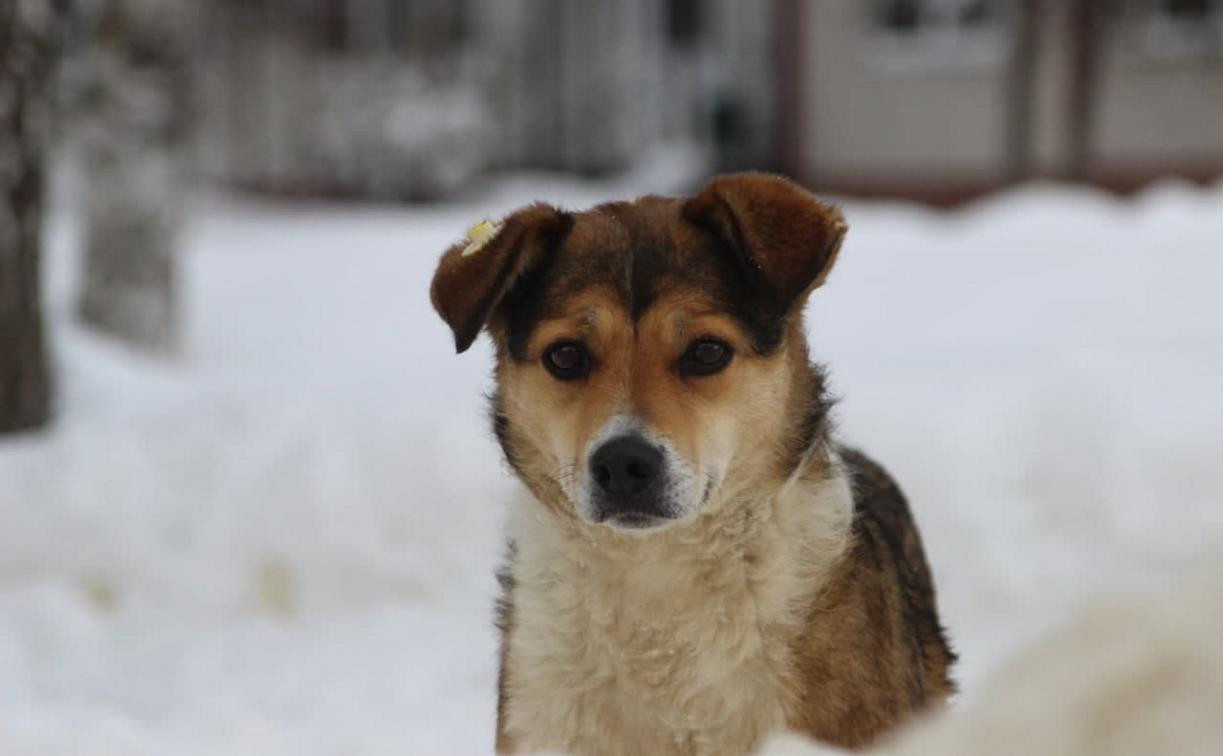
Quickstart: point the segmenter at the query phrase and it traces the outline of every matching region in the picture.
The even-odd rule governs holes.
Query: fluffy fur
[[[505,218],[499,233],[473,254],[458,243],[443,256],[431,290],[435,307],[453,330],[459,352],[487,325],[497,350],[494,428],[507,460],[527,489],[513,509],[500,619],[502,646],[497,746],[502,753],[553,748],[576,754],[747,753],[771,732],[790,727],[840,745],[861,746],[949,694],[951,656],[936,618],[933,588],[916,529],[900,491],[876,463],[831,441],[823,374],[809,360],[802,319],[803,302],[827,278],[847,227],[839,212],[781,178],[746,173],[717,179],[692,198],[648,197],[573,214],[537,204]],[[663,461],[655,519],[642,531],[603,522],[591,457],[607,440],[632,433],[658,450]],[[693,344],[713,338],[734,358],[708,375],[685,372],[682,360]],[[589,370],[572,379],[560,379],[545,363],[557,344],[579,344],[589,356]]]

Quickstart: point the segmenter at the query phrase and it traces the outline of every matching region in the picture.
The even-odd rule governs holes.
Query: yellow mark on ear
[[[486,245],[501,229],[501,224],[484,220],[469,228],[467,232],[468,243],[461,253],[461,257],[466,257],[476,253]]]

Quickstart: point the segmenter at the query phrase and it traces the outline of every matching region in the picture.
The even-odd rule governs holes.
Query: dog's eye
[[[543,363],[547,370],[555,377],[561,380],[574,380],[586,377],[590,373],[591,359],[589,352],[584,345],[573,342],[560,342],[548,348],[543,355]]]
[[[733,349],[724,342],[712,339],[701,339],[691,343],[681,358],[679,365],[681,373],[688,375],[710,375],[720,371],[729,363],[733,355]]]

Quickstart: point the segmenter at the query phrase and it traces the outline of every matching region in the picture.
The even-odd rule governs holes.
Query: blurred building
[[[705,145],[731,159],[751,160],[768,152],[775,92],[768,84],[773,68],[770,3],[745,3],[728,0],[617,0],[484,0],[478,14],[481,45],[496,63],[489,92],[497,129],[496,163],[506,167],[539,167],[595,173],[619,170],[640,159],[644,147],[663,141],[687,141]]]
[[[625,169],[659,142],[685,142],[702,148],[712,171],[753,167],[782,170],[819,189],[953,202],[1022,178],[1053,176],[1128,188],[1167,173],[1204,179],[1223,173],[1223,0],[718,0],[215,0],[203,39],[206,74],[202,161],[205,173],[231,184],[283,192],[421,199],[444,196],[489,170],[539,168],[597,174]]]
[[[786,169],[817,186],[854,193],[953,200],[990,190],[1010,180],[1044,176],[1089,181],[1128,190],[1159,175],[1175,174],[1201,179],[1223,175],[1223,3],[1213,0],[1066,0],[886,0],[869,4],[856,0],[801,1],[802,79],[790,96],[802,103],[791,131],[801,139]]]
[[[418,199],[444,196],[473,176],[492,169],[539,168],[597,174],[623,170],[641,158],[643,149],[660,142],[693,142],[709,146],[726,160],[747,165],[768,152],[775,91],[770,87],[772,32],[769,4],[698,0],[617,0],[221,0],[213,5],[203,43],[206,99],[201,160],[205,174],[234,185],[280,192]]]
[[[281,193],[411,199],[441,197],[488,164],[487,144],[494,127],[487,112],[484,81],[470,30],[466,4],[441,0],[410,2],[402,0],[217,0],[210,2],[201,47],[204,100],[201,129],[201,169],[205,175],[231,185]]]

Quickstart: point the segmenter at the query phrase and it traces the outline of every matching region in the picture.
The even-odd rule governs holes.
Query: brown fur
[[[791,728],[843,747],[865,746],[914,712],[943,700],[955,690],[948,672],[955,659],[947,644],[935,610],[933,586],[917,530],[902,493],[881,466],[858,451],[842,449],[842,457],[851,474],[855,489],[854,540],[850,551],[830,576],[822,593],[809,610],[807,627],[794,652],[805,682],[803,705],[791,720]]]
[[[801,314],[807,295],[825,281],[846,228],[839,212],[781,178],[744,174],[716,179],[692,199],[648,197],[573,214],[536,204],[508,217],[495,237],[474,253],[457,244],[445,254],[433,282],[432,298],[462,352],[486,324],[497,348],[494,427],[507,459],[533,495],[516,512],[498,624],[502,634],[497,750],[552,747],[583,753],[744,753],[772,730],[785,725],[838,745],[861,747],[952,691],[948,669],[953,660],[938,623],[933,589],[917,532],[902,494],[877,464],[831,443],[822,373],[809,362]],[[589,451],[625,417],[665,439],[690,506],[667,528],[636,535],[591,522],[580,507]],[[558,381],[541,363],[547,348],[561,341],[582,343],[590,349],[594,367],[581,381]],[[688,344],[713,337],[734,349],[731,365],[714,375],[691,376],[677,367]]]

